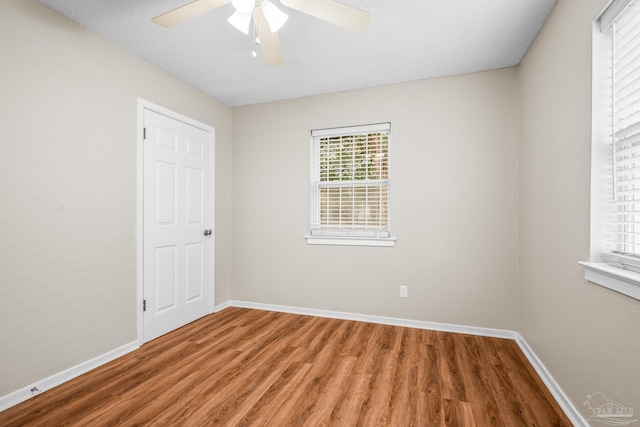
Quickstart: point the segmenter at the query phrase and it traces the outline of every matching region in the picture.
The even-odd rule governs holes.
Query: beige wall
[[[591,121],[591,22],[607,0],[560,0],[518,70],[520,110],[520,251],[519,330],[583,416],[590,413],[582,404],[588,394],[599,392],[627,406],[640,409],[640,302],[587,282],[583,278],[583,269],[576,263],[589,257],[590,133]]]
[[[230,277],[230,199],[231,109],[108,42],[33,0],[3,0],[0,4],[0,385],[0,396],[61,371],[137,339],[136,306],[136,141],[137,96],[216,127],[216,190],[217,194],[216,241],[216,296],[219,302],[229,299]]]
[[[627,406],[640,407],[637,380],[640,376],[640,303],[584,281],[578,262],[589,254],[590,21],[607,0],[560,0],[519,68],[465,75],[230,109],[32,0],[5,0],[0,3],[0,299],[0,396],[56,373],[136,339],[136,150],[136,104],[138,96],[216,127],[216,301],[240,300],[476,326],[519,330],[580,411],[585,395],[599,391]],[[308,137],[310,129],[391,121],[393,136],[393,222],[396,248],[308,246],[304,240],[308,225]],[[399,299],[399,285],[409,286],[409,299]]]
[[[517,310],[517,82],[514,68],[236,108],[233,113],[233,178],[232,299],[493,328],[516,329]],[[397,242],[395,248],[318,246],[307,245],[304,238],[308,228],[309,136],[310,129],[381,122],[392,122],[393,226]],[[399,285],[408,285],[408,299],[399,298]]]

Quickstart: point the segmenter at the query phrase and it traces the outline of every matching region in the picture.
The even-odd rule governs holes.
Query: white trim
[[[138,346],[144,345],[144,335],[143,312],[142,308],[144,295],[143,268],[144,257],[143,248],[143,235],[144,219],[143,215],[144,203],[143,185],[144,181],[144,147],[144,110],[149,110],[206,131],[210,136],[210,187],[213,194],[211,201],[211,221],[213,232],[212,239],[210,239],[210,278],[211,284],[208,314],[215,313],[215,238],[216,234],[215,219],[215,128],[211,126],[138,97],[137,114],[137,145],[136,149],[137,157],[136,167],[137,183],[137,216],[136,233],[137,243],[136,247],[137,287],[137,299],[136,303]]]
[[[51,389],[68,381],[118,358],[139,348],[138,342],[134,341],[70,368],[39,381],[33,383],[8,394],[4,396],[0,397],[0,412],[29,399],[34,396],[43,392]],[[32,393],[31,391],[35,387],[39,391]]]
[[[214,313],[216,313],[232,306],[230,300],[227,301],[219,305],[214,307]]]
[[[143,215],[144,201],[143,182],[144,184],[144,152],[143,148],[144,144],[144,108],[151,104],[138,97],[137,114],[137,126],[136,133],[137,137],[136,146],[136,153],[137,157],[136,162],[136,234],[136,304],[135,311],[137,318],[137,338],[139,347],[144,344],[144,335],[143,312],[141,308],[144,296],[143,288],[143,253],[144,242],[143,239],[144,217]]]
[[[138,112],[142,112],[142,110],[146,109],[168,117],[177,120],[205,131],[213,133],[215,129],[211,126],[207,124],[198,121],[192,118],[179,113],[169,109],[145,100],[141,98],[138,98]]]
[[[215,172],[216,173],[215,163],[216,153],[216,138],[215,127],[207,126],[210,136],[210,185],[211,199],[210,208],[211,228],[213,231],[210,241],[210,255],[209,270],[211,286],[210,293],[209,314],[215,313],[215,258],[216,236],[217,234],[215,208],[216,204]]]
[[[610,0],[602,11],[598,15],[596,19],[600,22],[599,28],[601,32],[607,31],[609,27],[613,24],[621,14],[634,0]]]
[[[245,301],[231,300],[230,306],[237,307],[304,315],[337,319],[358,321],[372,323],[421,329],[485,336],[490,337],[514,339],[518,335],[516,331],[471,326],[467,326],[398,318],[344,312],[279,305],[249,302]]]
[[[605,263],[583,262],[579,262],[585,269],[585,279],[590,282],[605,287],[640,301],[640,274],[632,271],[616,267]]]
[[[363,238],[355,239],[357,238],[338,238],[332,237],[310,236],[306,236],[306,243],[310,245],[335,245],[358,246],[367,246],[390,247],[395,247],[395,238],[373,238],[369,239]]]
[[[391,122],[384,122],[375,124],[341,127],[335,128],[315,129],[311,131],[311,137],[320,137],[335,136],[361,133],[390,131],[391,126]]]
[[[611,151],[607,144],[603,142],[611,139],[610,119],[611,113],[611,106],[603,97],[603,93],[610,91],[608,83],[610,79],[610,62],[602,60],[610,53],[612,41],[609,34],[600,32],[598,21],[592,21],[592,85],[591,89],[592,97],[591,101],[592,108],[591,137],[590,204],[590,247],[589,260],[599,260],[604,248],[604,243],[606,239],[606,229],[605,224],[606,218],[604,206],[611,197],[609,193],[610,189],[605,178],[611,172],[609,168],[609,159],[611,155]]]
[[[516,342],[526,357],[540,377],[561,408],[574,426],[588,426],[586,421],[569,399],[544,365],[533,351],[524,338],[517,332]]]

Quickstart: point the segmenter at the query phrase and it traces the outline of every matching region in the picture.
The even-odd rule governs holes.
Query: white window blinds
[[[621,266],[627,267],[618,255],[623,254],[640,255],[640,21],[639,6],[636,1],[623,0],[614,3],[601,18],[601,26],[604,31],[610,32],[611,46],[611,137],[609,142],[611,155],[610,195],[606,214],[607,253],[602,256],[605,261]]]
[[[344,128],[315,130],[311,134],[311,151],[310,232],[311,236],[378,239],[391,237],[389,201],[391,195],[389,161],[390,123]]]

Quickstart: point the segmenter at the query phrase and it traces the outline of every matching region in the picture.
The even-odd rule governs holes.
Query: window
[[[591,263],[582,263],[587,269],[585,277],[589,280],[640,300],[640,0],[616,0],[607,7],[594,22],[593,37],[593,109],[592,154]]]
[[[601,20],[601,30],[604,30],[611,45],[609,80],[611,89],[610,100],[606,103],[611,106],[609,124],[609,136],[603,141],[610,153],[609,159],[610,169],[610,192],[607,202],[605,217],[606,237],[603,258],[606,262],[620,263],[618,254],[640,255],[640,40],[640,17],[637,7],[627,7],[622,12],[618,11],[615,19],[606,13]],[[640,259],[635,263],[631,257],[630,269],[634,269],[633,264],[640,266]]]
[[[393,246],[394,241],[391,235],[390,205],[391,189],[389,156],[390,138],[390,123],[372,125],[316,130],[311,131],[310,156],[311,169],[310,190],[310,228],[307,244],[335,244],[385,246]]]

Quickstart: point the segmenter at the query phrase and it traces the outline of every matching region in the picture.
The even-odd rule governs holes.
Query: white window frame
[[[392,198],[391,187],[391,176],[392,172],[391,161],[391,151],[392,143],[390,123],[380,123],[376,124],[322,129],[311,130],[310,135],[310,176],[309,199],[309,230],[306,239],[307,244],[314,245],[337,245],[394,247],[395,239],[392,234],[391,211]],[[319,222],[320,211],[319,206],[320,193],[318,189],[320,184],[319,173],[319,163],[320,159],[319,150],[319,139],[331,136],[341,136],[355,134],[371,133],[373,132],[388,132],[388,144],[387,148],[388,162],[388,178],[385,182],[387,186],[387,228],[378,230],[372,229],[364,231],[351,229],[337,230],[323,230],[313,226]]]
[[[592,143],[591,158],[591,210],[590,253],[589,262],[579,262],[585,269],[586,280],[636,299],[640,300],[640,257],[613,252],[606,247],[606,240],[608,236],[606,221],[608,208],[612,197],[613,179],[612,180],[613,155],[612,142],[613,124],[612,89],[613,85],[611,61],[613,49],[612,25],[630,5],[640,7],[640,0],[611,0],[593,21],[592,76]]]

